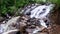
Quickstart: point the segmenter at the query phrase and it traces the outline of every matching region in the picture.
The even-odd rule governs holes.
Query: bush
[[[1,16],[5,15],[9,13],[13,15],[15,15],[13,14],[18,11],[16,10],[23,7],[26,5],[33,3],[38,3],[45,2],[49,2],[57,4],[59,7],[60,5],[60,0],[0,0],[1,4],[0,2],[1,9],[0,7],[1,11],[0,9],[0,15],[3,15]]]
[[[3,15],[1,16],[8,14],[8,13],[13,14],[18,10],[16,9],[23,7],[28,4],[31,3],[33,3],[33,0],[1,0],[1,2],[0,7],[1,5],[0,15]]]

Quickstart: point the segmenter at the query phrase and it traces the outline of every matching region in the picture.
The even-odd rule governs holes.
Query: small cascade
[[[48,28],[50,20],[48,19],[50,18],[48,18],[51,11],[51,9],[52,11],[55,5],[53,4],[48,3],[46,4],[41,5],[43,4],[32,4],[31,6],[25,7],[27,8],[22,11],[24,15],[26,15],[30,16],[31,20],[32,19],[34,18],[39,19],[39,24],[44,27],[47,28]],[[31,33],[34,34],[41,30],[42,29],[37,28],[37,30],[35,30]]]
[[[33,18],[33,17],[38,18],[43,18],[47,16],[50,11],[53,7],[53,5],[51,4],[47,6],[46,5],[42,5],[37,7],[33,10],[32,9],[30,17]]]
[[[46,24],[43,19],[47,19],[49,21],[48,17],[47,17],[53,8],[54,6],[54,4],[42,4],[44,5],[40,4],[32,4],[31,6],[25,7],[28,9],[24,9],[24,12],[22,12],[26,15],[30,16],[30,18],[37,18],[41,20],[39,20],[41,25],[45,27],[47,27]]]
[[[19,31],[19,28],[22,29],[21,27],[24,26],[26,26],[25,30],[29,33],[31,34],[35,34],[39,31],[42,31],[43,29],[48,27],[49,23],[49,21],[50,21],[48,17],[49,17],[49,14],[54,7],[56,5],[52,4],[42,4],[44,5],[40,4],[34,4],[30,5],[23,9],[21,13],[24,14],[22,16],[14,17],[12,17],[12,18],[7,14],[7,18],[8,17],[12,19],[9,20],[5,23],[5,20],[3,25],[2,23],[0,26],[0,34],[7,34],[11,32],[18,31]],[[19,27],[18,28],[18,26],[19,26]]]

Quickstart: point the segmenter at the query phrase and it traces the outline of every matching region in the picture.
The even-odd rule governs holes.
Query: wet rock
[[[6,31],[10,31],[10,30],[19,29],[20,33],[24,34],[28,32],[28,34],[35,34],[38,33],[39,34],[38,31],[40,31],[40,32],[46,28],[47,28],[47,25],[50,25],[48,23],[46,23],[48,21],[45,17],[46,17],[47,14],[49,13],[50,10],[50,8],[52,5],[51,6],[50,5],[47,5],[48,6],[44,5],[44,3],[42,5],[37,4],[37,5],[32,4],[31,6],[26,7],[26,9],[24,8],[23,11],[26,11],[22,13],[25,13],[22,15],[17,17],[14,17],[9,20],[8,20],[8,22],[6,22],[6,24],[5,24],[4,32],[6,32]],[[42,10],[41,13],[40,10]],[[14,33],[11,33],[11,34],[14,34]],[[44,34],[44,33],[41,33],[41,34]],[[46,19],[44,20],[44,18]],[[40,8],[42,8],[40,9]],[[29,15],[31,15],[29,16]],[[31,18],[31,17],[33,17]],[[53,7],[52,7],[53,8]],[[47,10],[48,9],[48,10]],[[41,17],[41,18],[40,18]],[[46,20],[47,20],[47,21]],[[47,24],[47,25],[46,25]],[[46,34],[46,33],[45,34]]]
[[[0,17],[0,22],[3,22],[5,19],[6,18]]]

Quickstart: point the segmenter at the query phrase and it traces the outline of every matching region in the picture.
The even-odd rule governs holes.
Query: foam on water
[[[34,18],[35,17],[35,18],[38,18],[42,20],[39,20],[41,25],[47,28],[47,26],[46,23],[44,22],[43,18],[45,18],[50,12],[53,8],[54,7],[54,4],[49,4],[49,5],[40,5],[40,6],[37,6],[38,4],[34,6],[32,6],[32,7],[25,10],[24,14],[26,14],[30,12],[30,15],[29,16],[30,16],[30,18]],[[12,23],[9,23],[7,22],[6,26],[5,25],[0,25],[0,33],[3,33],[4,32],[4,29],[7,29],[8,25]],[[34,34],[36,31],[39,31],[39,30],[34,31]],[[9,22],[11,22],[10,20]],[[13,22],[13,21],[12,22]],[[5,26],[5,27],[4,26]]]
[[[46,5],[42,5],[37,7],[33,10],[32,9],[30,17],[33,18],[33,17],[38,18],[43,18],[48,15],[48,14],[53,7],[53,4],[51,4],[47,6]]]
[[[45,27],[47,27],[45,22],[44,21],[43,19],[42,21],[43,18],[47,18],[46,17],[50,12],[53,8],[54,6],[54,4],[45,5],[47,4],[43,5],[41,5],[36,7],[36,5],[32,11],[31,9],[30,7],[30,9],[31,11],[27,11],[26,9],[25,15],[26,14],[30,12],[30,15],[28,15],[32,18],[37,18],[42,19],[40,20],[40,24]]]

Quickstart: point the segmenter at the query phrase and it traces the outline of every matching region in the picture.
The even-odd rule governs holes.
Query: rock
[[[0,17],[0,22],[4,21],[5,19],[6,18]]]

